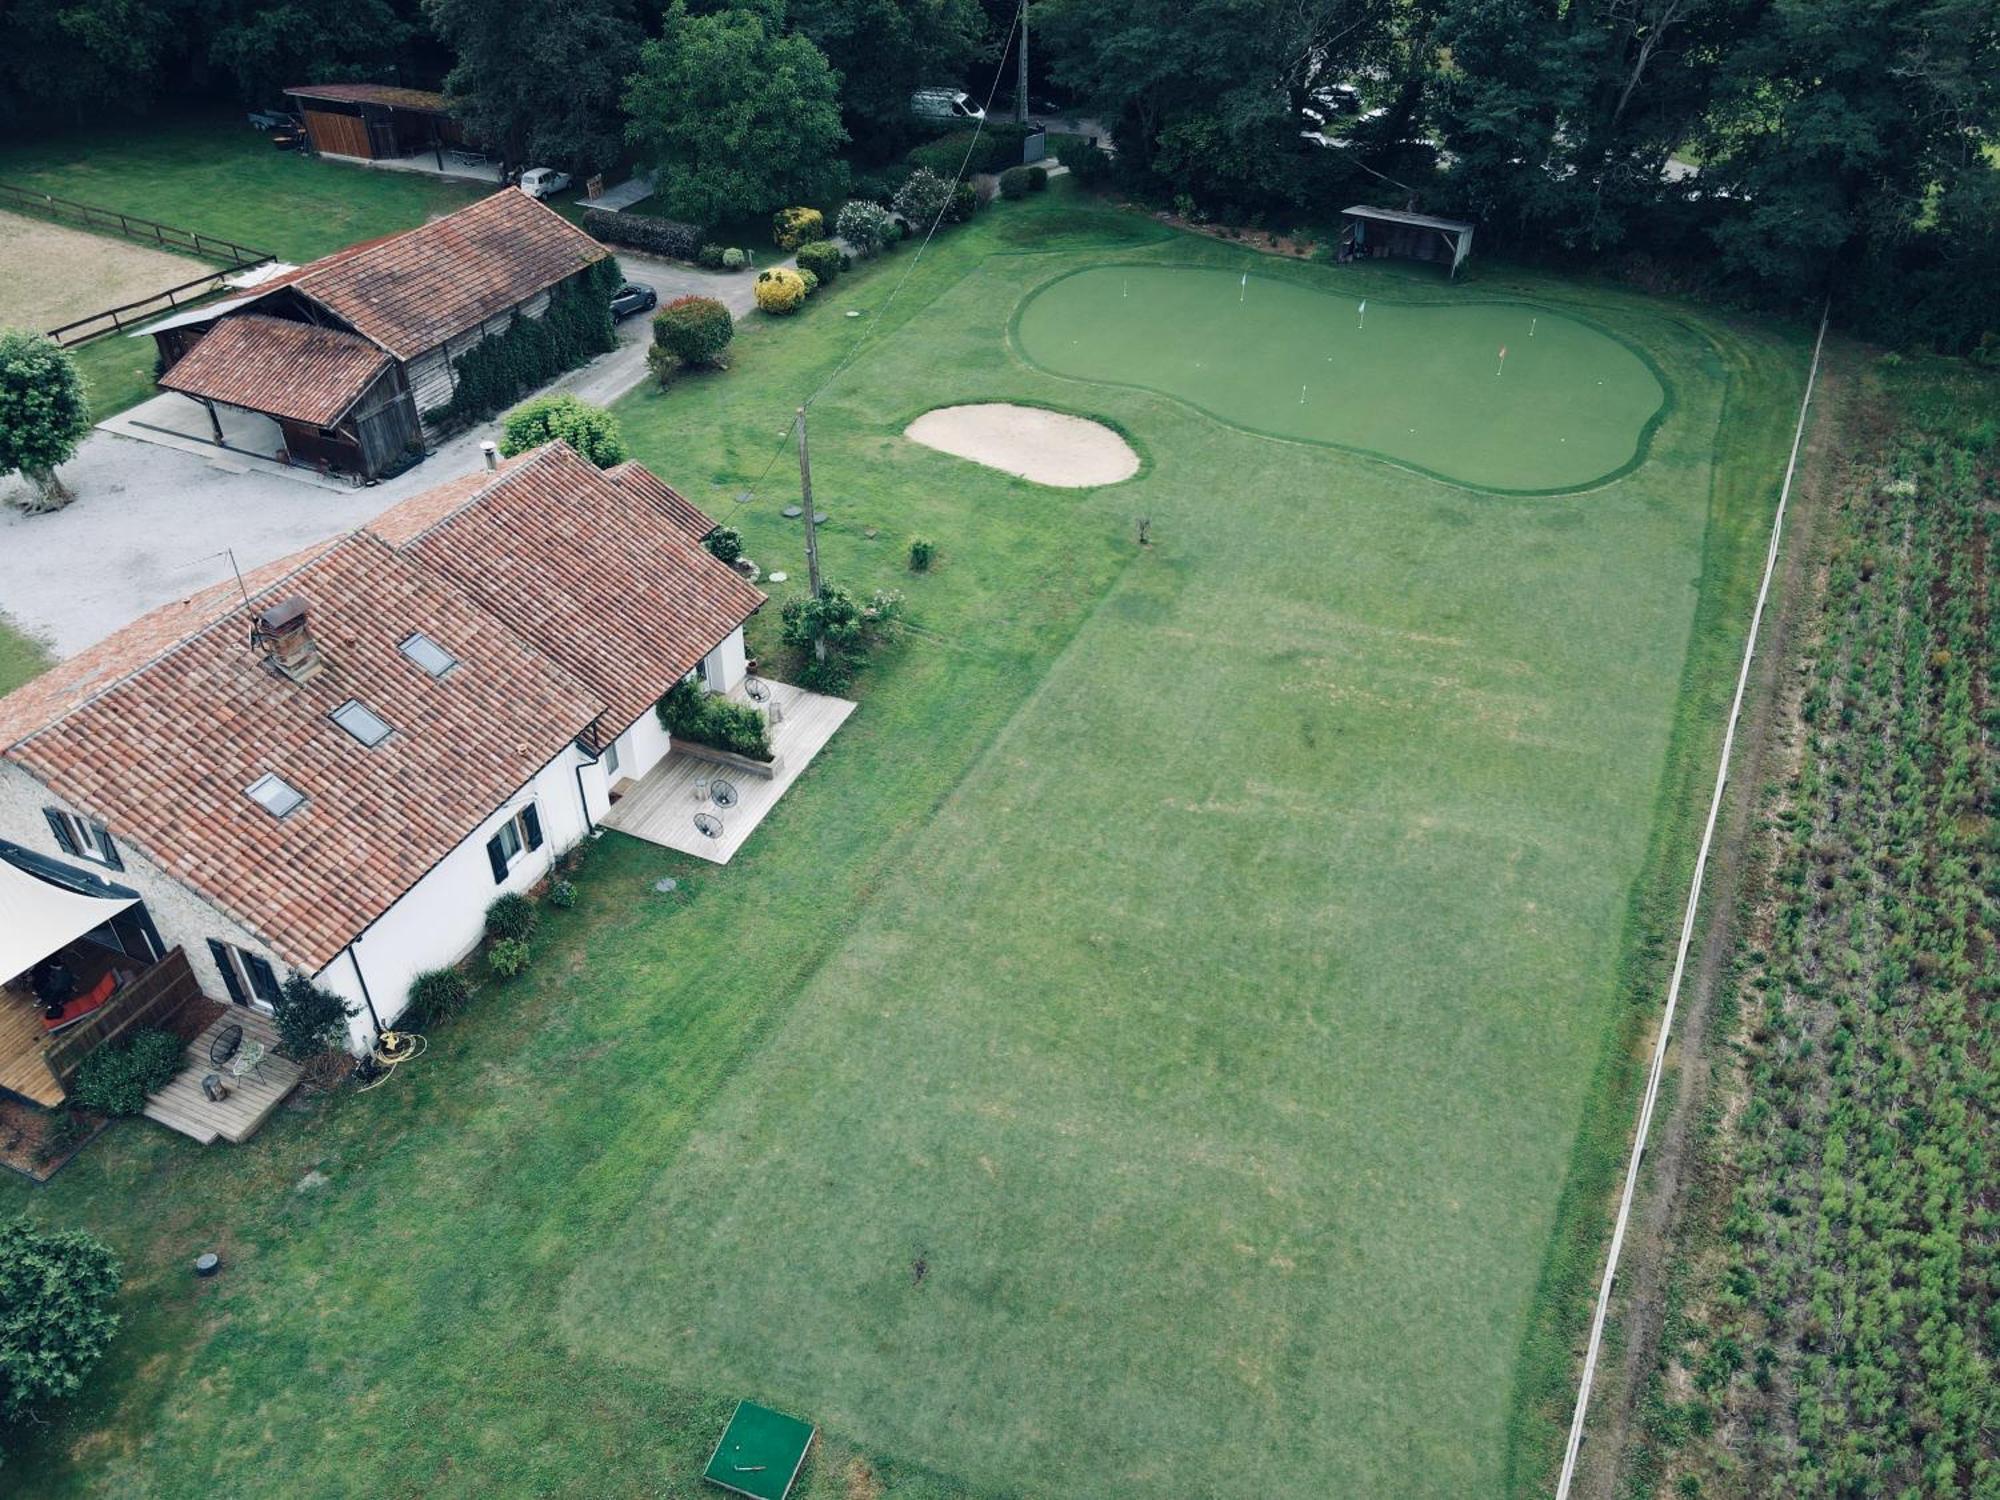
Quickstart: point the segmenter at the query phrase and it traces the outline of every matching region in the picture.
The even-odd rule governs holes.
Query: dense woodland
[[[1203,0],[1035,0],[1032,91],[1104,122],[1118,145],[1115,187],[1142,200],[1276,230],[1319,225],[1356,198],[1476,219],[1485,252],[1578,266],[1766,308],[1808,310],[1830,291],[1845,325],[1897,345],[2000,356],[2000,0]],[[684,203],[758,214],[792,197],[832,201],[915,143],[910,91],[948,85],[1011,102],[1013,0],[480,0],[13,0],[0,10],[0,127],[39,131],[194,99],[274,104],[285,83],[354,78],[447,88],[467,122],[508,157],[591,171],[634,160],[690,183]]]

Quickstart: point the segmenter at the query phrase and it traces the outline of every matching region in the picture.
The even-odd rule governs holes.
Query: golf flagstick
[[[1498,360],[1498,365],[1496,369],[1496,378],[1500,376],[1504,371],[1504,363],[1507,351],[1505,345],[1499,347]]]
[[[1538,317],[1531,317],[1530,337],[1533,338],[1535,335],[1535,331],[1538,321]]]
[[[1243,275],[1240,283],[1239,302],[1241,303],[1247,295],[1247,284],[1248,276],[1247,271]]]
[[[1357,309],[1358,319],[1358,330],[1365,329],[1365,314],[1366,302],[1364,298],[1359,304]]]

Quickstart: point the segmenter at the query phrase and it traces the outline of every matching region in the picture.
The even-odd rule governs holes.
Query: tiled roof
[[[691,541],[701,542],[718,524],[648,469],[636,462],[628,461],[604,471],[615,482],[652,506]]]
[[[157,382],[162,388],[321,426],[331,425],[347,411],[389,363],[387,356],[367,339],[339,330],[251,312],[223,318]]]
[[[610,253],[601,244],[519,189],[506,188],[429,224],[361,246],[352,246],[259,286],[260,293],[288,286],[318,302],[400,359],[410,359],[546,290]]]
[[[622,731],[760,605],[765,597],[691,541],[627,488],[558,443],[411,498],[365,528],[246,574],[249,608],[234,578],[146,616],[0,700],[0,751],[260,937],[290,964],[317,971],[594,721]],[[304,599],[323,670],[304,684],[279,674],[249,640],[253,614],[295,595]],[[332,723],[327,715],[353,696],[397,731],[371,750]],[[264,773],[277,773],[306,796],[296,812],[274,819],[244,793]],[[433,679],[397,649],[414,630],[430,635],[462,665]]]
[[[446,112],[446,101],[441,93],[373,83],[334,83],[330,84],[293,86],[285,89],[284,94],[298,98],[379,104],[386,106],[441,114]]]
[[[763,604],[766,596],[675,528],[661,525],[661,511],[559,443],[552,443],[513,465],[479,490],[476,503],[463,504],[426,528],[412,531],[399,507],[383,517],[381,535],[404,538],[399,545],[460,587],[591,687],[607,705],[607,727],[621,732]]]
[[[90,653],[106,686],[10,743],[6,755],[269,943],[282,959],[310,972],[320,968],[596,719],[603,706],[588,688],[423,564],[364,530],[331,543],[294,566],[261,570],[250,596],[253,610],[302,596],[324,667],[304,684],[280,674],[248,636],[251,619],[234,587],[209,591],[198,609],[179,604],[137,623]],[[359,699],[397,731],[373,749],[352,738],[328,716],[350,697]],[[305,794],[305,802],[285,818],[275,818],[246,795],[247,786],[273,772]],[[402,655],[398,645],[419,628],[458,658],[460,667],[435,679]],[[15,725],[30,714],[11,698],[0,704],[0,717]],[[192,624],[194,632],[159,652],[161,637]]]

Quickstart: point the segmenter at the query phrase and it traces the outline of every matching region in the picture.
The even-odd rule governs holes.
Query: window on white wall
[[[541,847],[543,835],[537,807],[531,803],[507,819],[487,842],[486,847],[495,885],[504,883],[514,864],[526,854]]]
[[[124,868],[116,845],[103,824],[58,808],[48,807],[44,811],[58,848],[67,854],[93,861],[112,869]]]
[[[231,1001],[239,1005],[249,1005],[254,1000],[275,1006],[280,997],[280,985],[272,965],[262,957],[236,945],[210,938],[208,945]]]
[[[618,771],[620,761],[617,740],[614,739],[605,749],[602,759],[608,776],[614,774]]]

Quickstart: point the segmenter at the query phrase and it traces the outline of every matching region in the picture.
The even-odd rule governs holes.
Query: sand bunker
[[[1138,455],[1118,433],[1093,420],[1000,402],[939,408],[924,414],[906,428],[907,437],[928,447],[1052,487],[1090,487],[1120,482],[1133,476],[1140,467]]]

